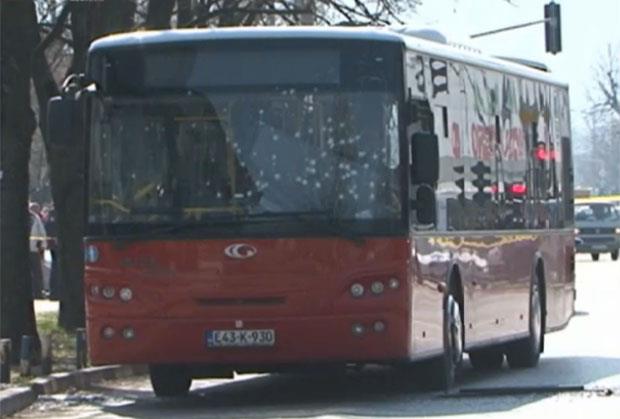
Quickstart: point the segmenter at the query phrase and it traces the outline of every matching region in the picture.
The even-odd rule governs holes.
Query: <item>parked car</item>
[[[620,210],[612,203],[593,202],[589,203],[577,204],[575,207],[575,217],[576,251],[579,253],[590,253],[594,261],[599,260],[600,253],[610,253],[613,261],[618,260],[620,248]]]

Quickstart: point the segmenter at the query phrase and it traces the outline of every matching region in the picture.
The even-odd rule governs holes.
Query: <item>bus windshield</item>
[[[196,82],[196,71],[187,73],[194,80],[190,84],[160,76],[147,78],[158,83],[147,91],[151,94],[107,95],[101,100],[93,102],[91,124],[89,222],[97,224],[168,224],[180,221],[201,222],[231,216],[250,222],[258,215],[330,214],[331,219],[358,221],[371,220],[401,220],[402,213],[400,184],[402,175],[399,153],[399,101],[396,94],[385,87],[385,83],[372,83],[370,88],[342,86],[341,76],[325,76],[329,86],[288,79],[285,86],[272,82],[240,91],[237,86],[222,86],[223,82],[215,76],[218,87],[211,89]],[[254,76],[242,82],[255,83],[259,77]]]

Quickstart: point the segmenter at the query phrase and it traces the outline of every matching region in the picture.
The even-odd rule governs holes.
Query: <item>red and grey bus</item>
[[[156,395],[171,396],[186,394],[193,378],[231,376],[235,373],[282,371],[319,365],[425,365],[424,374],[436,387],[450,387],[466,352],[475,368],[523,367],[535,366],[543,349],[545,332],[565,327],[573,314],[575,293],[572,179],[568,89],[545,71],[395,30],[366,28],[247,28],[157,31],[121,34],[96,40],[90,47],[86,74],[73,79],[80,91],[53,99],[50,104],[50,137],[62,142],[67,122],[80,115],[80,132],[87,144],[87,223],[84,279],[89,353],[93,364],[147,363]]]

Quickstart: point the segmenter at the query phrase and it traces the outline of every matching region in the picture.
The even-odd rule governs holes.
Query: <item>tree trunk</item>
[[[85,321],[83,281],[83,244],[86,198],[84,193],[86,173],[85,161],[85,138],[79,137],[72,148],[48,146],[48,159],[51,170],[52,190],[57,215],[59,275],[61,279],[59,324],[69,330],[84,326]],[[94,39],[108,33],[124,31],[133,27],[136,4],[130,0],[107,0],[103,2],[73,2],[69,4],[71,15],[71,27],[74,53],[70,73],[84,73],[88,47]],[[39,74],[44,80],[47,76]]]
[[[170,28],[170,21],[175,1],[176,0],[162,0],[158,1],[149,1],[145,27],[148,29],[166,29]]]
[[[192,4],[191,0],[177,0],[177,28],[183,28],[188,27],[194,16],[194,12],[192,8]]]
[[[0,151],[2,174],[0,178],[1,189],[0,218],[0,252],[1,336],[11,338],[13,347],[13,361],[17,360],[22,335],[34,335],[38,348],[38,337],[33,305],[29,261],[29,236],[28,189],[29,181],[28,166],[32,136],[35,129],[35,119],[30,104],[30,79],[31,55],[35,46],[36,22],[35,6],[32,1],[18,0],[2,1],[0,6],[1,42],[1,78],[2,94]]]

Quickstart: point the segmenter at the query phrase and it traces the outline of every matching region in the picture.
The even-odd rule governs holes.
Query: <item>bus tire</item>
[[[191,378],[184,368],[174,365],[167,365],[149,365],[149,371],[150,379],[155,396],[162,398],[169,397],[182,397],[188,394],[192,379]]]
[[[591,257],[593,261],[598,261],[599,259],[599,255],[600,257],[599,253],[591,253]]]
[[[537,268],[530,286],[529,321],[529,337],[508,344],[506,352],[506,356],[508,364],[511,368],[528,368],[535,367],[539,362],[544,334],[544,314],[543,310],[544,304],[541,297],[541,289],[544,284],[538,269]]]
[[[430,390],[437,390],[450,391],[455,385],[456,379],[461,367],[463,355],[463,325],[459,301],[455,290],[452,286],[445,296],[443,304],[443,345],[444,349],[442,355],[426,362],[422,365],[423,377],[424,380],[423,387]]]
[[[619,250],[617,250],[612,252],[611,253],[611,258],[613,261],[617,261],[619,257]]]
[[[471,364],[474,369],[482,371],[498,370],[502,367],[504,359],[504,351],[500,348],[486,348],[482,349],[469,351],[469,359]]]

